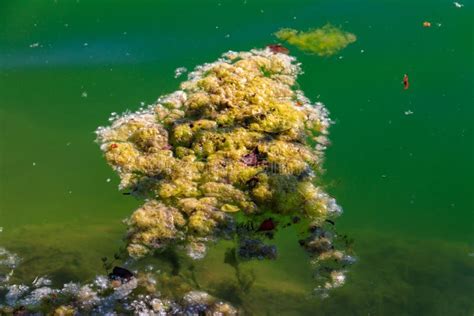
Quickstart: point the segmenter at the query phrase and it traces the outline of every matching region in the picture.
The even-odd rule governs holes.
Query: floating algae
[[[316,54],[320,56],[330,56],[340,51],[350,44],[356,41],[356,37],[354,34],[346,32],[330,24],[326,24],[325,26],[305,32],[298,31],[290,28],[284,28],[275,33],[276,37],[282,40],[286,41],[290,44],[295,46],[304,51]]]
[[[348,256],[341,251],[334,250],[335,236],[322,230],[325,220],[340,215],[341,209],[332,198],[313,182],[320,171],[330,123],[328,112],[321,103],[311,104],[302,91],[293,89],[301,69],[294,57],[267,49],[247,52],[228,52],[215,62],[198,66],[181,85],[181,89],[158,99],[157,103],[142,111],[112,118],[112,126],[97,128],[97,139],[107,161],[121,177],[120,188],[135,196],[145,198],[145,203],[128,218],[127,250],[130,257],[141,258],[155,251],[175,247],[185,249],[191,258],[199,259],[205,256],[208,243],[223,238],[238,238],[241,247],[237,252],[241,258],[274,259],[277,255],[275,246],[265,246],[262,240],[273,235],[239,229],[242,219],[256,222],[269,215],[290,219],[296,216],[304,218],[310,228],[302,245],[318,267],[325,260],[345,262]],[[334,272],[323,277],[317,272],[318,278],[326,280],[325,288],[337,286],[342,278]],[[325,246],[318,247],[321,237]],[[337,271],[329,268],[324,271]]]

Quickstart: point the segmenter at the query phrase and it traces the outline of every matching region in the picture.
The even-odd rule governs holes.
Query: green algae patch
[[[335,54],[357,40],[356,35],[342,30],[330,24],[327,24],[320,28],[309,30],[305,32],[289,28],[284,28],[275,33],[275,36],[281,40],[288,42],[288,43],[297,47],[303,51],[319,55],[320,56],[330,56]]]

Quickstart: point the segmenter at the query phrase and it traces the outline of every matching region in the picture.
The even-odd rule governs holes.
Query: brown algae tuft
[[[281,40],[288,42],[288,43],[297,47],[303,51],[319,55],[320,56],[330,56],[335,54],[357,40],[356,36],[352,33],[346,32],[330,24],[327,24],[320,28],[312,29],[304,32],[289,28],[284,28],[275,33],[275,36]]]
[[[264,217],[272,216],[290,219],[296,217],[304,219],[303,223],[318,230],[307,230],[305,240],[300,243],[317,265],[323,260],[337,260],[346,262],[352,260],[342,252],[334,250],[332,235],[323,226],[326,220],[338,216],[342,211],[337,202],[314,183],[321,170],[330,122],[326,108],[320,103],[312,104],[302,91],[294,88],[301,69],[295,58],[268,48],[260,50],[255,49],[247,52],[228,52],[215,62],[196,67],[188,76],[188,80],[181,83],[180,90],[159,98],[157,102],[146,109],[113,117],[111,126],[97,128],[97,140],[108,162],[121,178],[120,189],[146,200],[128,219],[127,250],[131,257],[140,258],[155,251],[177,246],[185,249],[191,258],[199,259],[205,256],[208,243],[223,238],[238,238],[240,245],[239,254],[241,258],[276,258],[276,247],[263,245],[262,238],[273,238],[273,231],[263,232],[242,228],[241,221],[258,222]]]

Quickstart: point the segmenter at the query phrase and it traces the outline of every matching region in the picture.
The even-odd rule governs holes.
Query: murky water
[[[327,58],[304,54],[290,47],[292,53],[302,62],[305,73],[298,81],[309,98],[325,103],[336,123],[331,129],[331,145],[327,153],[325,185],[346,211],[336,223],[336,228],[355,239],[353,247],[359,261],[351,268],[346,284],[322,301],[311,296],[311,270],[291,228],[278,232],[276,242],[281,249],[278,260],[246,263],[242,269],[257,276],[253,285],[246,293],[237,289],[235,271],[224,261],[225,243],[217,245],[203,261],[195,262],[195,277],[200,287],[241,307],[251,315],[471,315],[474,311],[474,262],[473,191],[469,181],[474,177],[473,100],[473,5],[469,2],[459,9],[451,1],[338,1],[190,1],[101,1],[57,1],[36,2],[3,1],[0,5],[0,224],[0,245],[18,254],[23,259],[14,276],[17,282],[31,282],[38,275],[49,275],[57,286],[69,281],[85,282],[104,271],[100,258],[113,255],[121,245],[125,226],[120,222],[142,203],[117,191],[118,178],[105,163],[94,141],[96,126],[107,124],[110,113],[136,109],[177,88],[181,79],[174,79],[174,70],[182,66],[192,69],[195,65],[213,60],[226,50],[247,50],[274,42],[273,33],[283,26],[304,30],[331,22],[357,35],[358,40],[337,55]],[[165,259],[149,259],[164,271],[172,269]],[[404,92],[401,81],[405,72],[410,78],[410,89]],[[423,20],[432,22],[431,28],[422,28]],[[186,274],[189,262],[183,261],[181,269]]]

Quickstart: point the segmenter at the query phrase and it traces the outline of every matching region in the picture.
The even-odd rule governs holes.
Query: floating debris
[[[287,48],[280,44],[270,44],[272,45],[267,45],[267,49],[268,48],[274,53],[278,53],[289,54],[289,50]]]
[[[431,27],[431,23],[427,21],[424,21],[423,23],[423,27],[427,28]]]
[[[461,8],[465,5],[458,2],[453,2],[453,4],[454,4],[456,8]]]
[[[32,44],[30,44],[29,47],[32,48],[36,48],[40,46],[40,43],[38,42]]]
[[[83,93],[82,91],[81,97],[83,98],[87,98],[88,96],[88,94],[85,90]]]
[[[287,28],[282,29],[275,33],[276,37],[287,42],[292,45],[293,45],[306,52],[313,53],[322,56],[330,56],[335,54],[357,40],[356,36],[351,33],[345,32],[338,28],[330,24],[327,24],[320,28],[311,30],[304,32],[293,29]]]
[[[407,74],[404,74],[403,78],[403,82],[404,90],[407,90],[409,87],[409,79]]]
[[[410,111],[412,110],[408,110],[403,113],[406,115],[411,115],[415,112]]]

